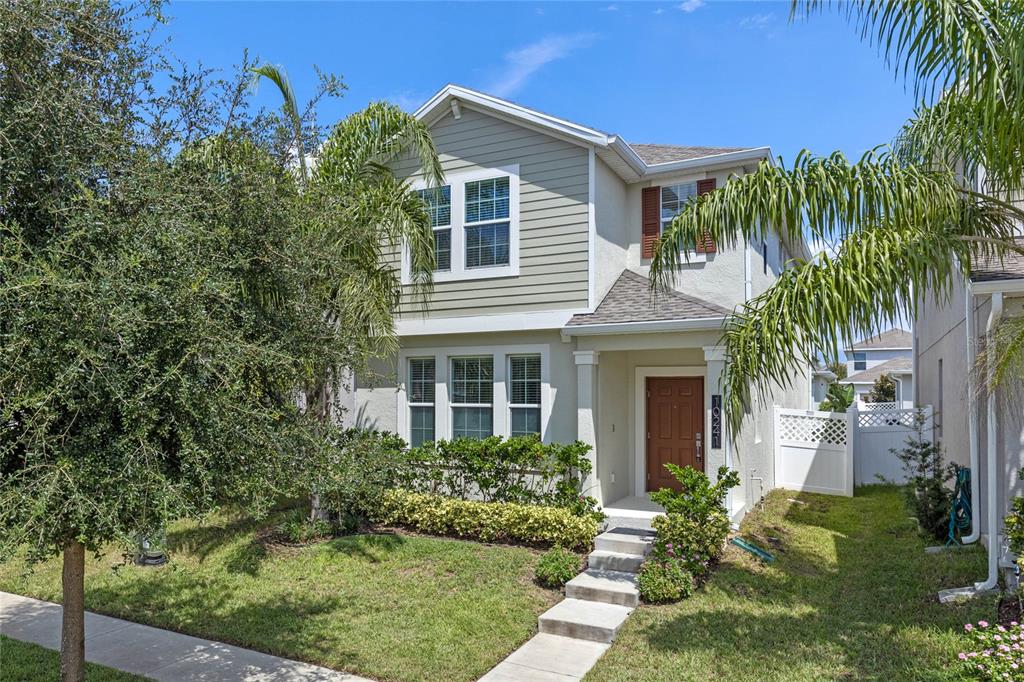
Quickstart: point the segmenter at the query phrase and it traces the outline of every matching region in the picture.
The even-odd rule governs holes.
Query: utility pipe
[[[975,584],[975,590],[981,592],[995,589],[998,584],[998,556],[999,552],[998,533],[998,507],[997,500],[998,494],[996,470],[998,457],[997,444],[998,423],[996,413],[996,396],[991,386],[995,371],[996,351],[994,347],[993,336],[994,328],[1003,312],[1003,292],[994,292],[991,296],[991,306],[986,329],[987,341],[987,376],[989,384],[986,388],[987,396],[986,410],[987,444],[987,497],[986,501],[988,526],[988,576],[985,582]]]
[[[971,530],[969,535],[960,539],[964,545],[979,541],[981,531],[980,514],[977,513],[980,502],[980,460],[978,436],[978,419],[977,406],[973,401],[975,394],[974,369],[976,362],[976,343],[974,293],[972,284],[968,281],[966,292],[966,316],[965,320],[968,364],[967,381],[967,389],[969,412],[969,442],[971,481]],[[915,374],[915,379],[919,379]]]

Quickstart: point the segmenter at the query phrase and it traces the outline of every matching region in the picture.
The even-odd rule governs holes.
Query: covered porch
[[[734,448],[726,428],[720,384],[725,365],[724,350],[717,345],[729,310],[678,291],[664,292],[653,298],[648,278],[628,270],[623,272],[593,313],[575,315],[562,330],[563,340],[575,343],[574,360],[577,373],[577,438],[591,445],[593,470],[587,493],[596,497],[610,518],[625,526],[646,527],[662,510],[649,499],[648,492],[677,485],[665,465],[691,466],[714,476],[721,465],[734,467]],[[733,499],[743,501],[744,495],[734,493],[729,502],[733,511]]]

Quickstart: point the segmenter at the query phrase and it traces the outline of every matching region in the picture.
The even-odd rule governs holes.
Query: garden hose
[[[969,467],[959,467],[957,471],[955,489],[950,512],[948,538],[945,546],[962,544],[959,539],[972,526],[972,503],[970,489],[971,473]]]

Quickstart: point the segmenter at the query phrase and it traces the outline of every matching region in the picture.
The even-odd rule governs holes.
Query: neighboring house
[[[888,375],[896,382],[896,404],[902,408],[914,408],[913,365],[913,335],[904,329],[895,328],[855,344],[845,350],[847,361],[847,377],[840,382],[853,385],[858,402],[865,402],[876,380],[883,375]]]
[[[972,468],[972,499],[976,501],[973,515],[985,542],[993,527],[999,540],[991,544],[988,580],[977,587],[992,588],[999,563],[1007,563],[1002,523],[1013,497],[1024,493],[1017,474],[1024,464],[1024,412],[1021,408],[1019,387],[1006,387],[988,396],[978,389],[975,372],[984,370],[983,341],[987,332],[1004,315],[1021,313],[1024,308],[1024,256],[1015,253],[1002,262],[986,259],[980,261],[967,281],[961,282],[939,300],[929,291],[925,296],[915,324],[917,402],[934,406],[934,437],[941,443],[947,460]],[[978,538],[973,532],[968,542]]]
[[[813,410],[817,410],[820,403],[824,401],[827,395],[829,386],[838,379],[837,375],[832,371],[825,367],[814,367],[812,372],[811,391],[808,409]]]
[[[723,463],[740,471],[742,485],[730,495],[730,510],[736,519],[773,486],[772,403],[802,407],[809,393],[808,376],[798,376],[791,388],[754,405],[737,440],[730,439],[723,415],[712,413],[721,403],[720,377],[726,360],[720,342],[723,323],[735,306],[768,289],[791,257],[809,258],[805,243],[783,243],[773,230],[760,242],[721,248],[710,242],[695,244],[672,292],[652,295],[648,274],[653,245],[663,228],[692,195],[713,190],[772,156],[768,148],[721,148],[626,143],[622,138],[451,84],[435,94],[415,115],[429,125],[446,175],[443,188],[424,188],[418,163],[410,154],[391,162],[396,174],[422,188],[434,222],[438,266],[427,310],[409,299],[398,320],[401,353],[376,369],[377,380],[356,377],[353,424],[395,431],[414,445],[435,439],[538,433],[544,441],[564,442],[578,439],[593,446],[590,491],[614,518],[653,516],[647,492],[673,483],[663,464],[692,465],[713,475]],[[395,261],[409,282],[407,255],[395,253]]]

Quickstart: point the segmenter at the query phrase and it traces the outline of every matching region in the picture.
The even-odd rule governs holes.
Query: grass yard
[[[384,680],[474,680],[535,634],[537,616],[561,597],[532,583],[533,567],[540,553],[528,549],[401,534],[351,536],[301,548],[266,548],[259,538],[260,527],[244,517],[222,515],[202,525],[181,523],[169,529],[170,564],[155,569],[123,565],[117,553],[86,561],[86,606],[90,610]],[[0,565],[0,590],[58,602],[60,598],[60,562],[54,559],[27,574],[25,565],[15,562]]]
[[[22,642],[0,635],[0,682],[52,682],[59,667],[59,654],[55,651],[50,650],[38,645]],[[85,674],[85,682],[143,682],[145,678],[87,662]]]
[[[874,485],[857,491],[856,498],[846,498],[775,491],[768,496],[764,512],[752,512],[743,523],[742,533],[778,556],[774,564],[764,565],[731,545],[709,582],[688,600],[665,606],[641,606],[628,620],[615,643],[586,678],[587,682],[634,680],[710,680],[773,682],[808,680],[962,680],[955,662],[964,622],[995,618],[995,599],[984,599],[953,607],[937,603],[937,589],[967,585],[985,576],[985,553],[978,549],[925,556],[925,544],[908,519],[899,489]],[[781,539],[774,548],[768,536]],[[806,504],[789,503],[788,498],[798,499]]]

